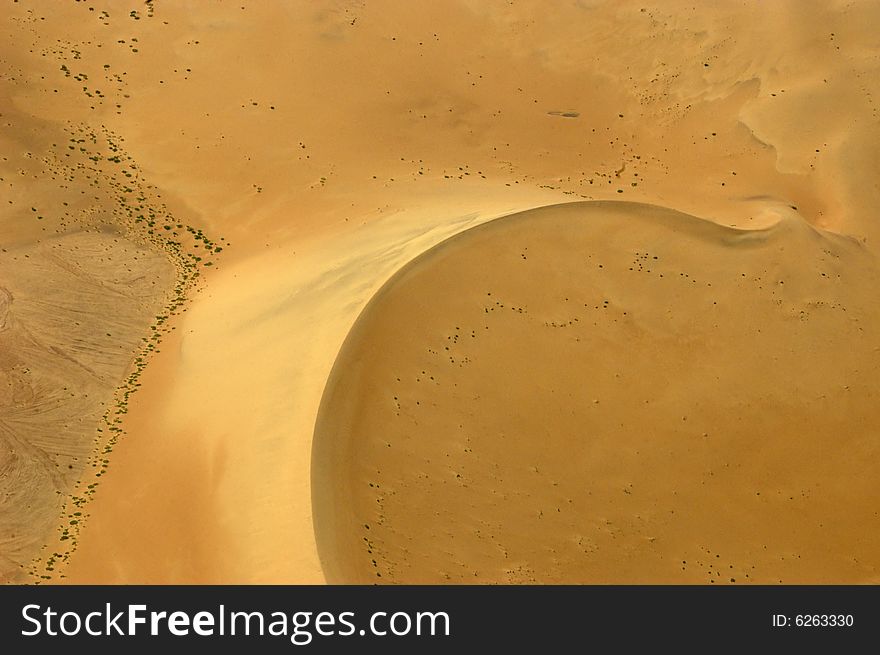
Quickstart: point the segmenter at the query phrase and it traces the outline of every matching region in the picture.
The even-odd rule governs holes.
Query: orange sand
[[[878,237],[876,26],[880,20],[878,3],[778,2],[706,7],[682,2],[519,2],[237,2],[63,3],[21,0],[0,10],[4,72],[0,84],[0,271],[10,266],[8,256],[77,234],[118,228],[122,237],[151,252],[177,273],[140,300],[120,302],[136,344],[176,292],[189,299],[158,326],[165,340],[138,363],[136,350],[114,341],[117,374],[94,407],[119,409],[121,436],[108,456],[100,443],[87,461],[102,412],[76,404],[38,448],[44,471],[67,465],[58,443],[75,444],[80,459],[58,490],[82,495],[94,472],[107,471],[77,518],[69,501],[62,516],[49,485],[31,507],[0,495],[0,566],[28,579],[85,582],[321,582],[324,578],[313,531],[310,468],[313,429],[325,384],[347,333],[373,294],[402,266],[449,236],[499,216],[574,200],[621,200],[667,207],[726,226],[751,229],[791,219],[832,233],[850,235],[872,254]],[[811,571],[814,579],[871,577],[870,568],[841,564]],[[11,525],[34,524],[27,554]],[[70,527],[76,520],[75,551],[53,545]],[[140,386],[118,407],[120,391],[141,368]],[[776,314],[742,314],[730,320],[775,324]],[[10,347],[0,341],[0,371],[11,376]],[[91,324],[102,325],[117,313],[98,304]],[[0,387],[0,422],[16,410]],[[503,579],[497,564],[482,568],[487,579]],[[398,550],[390,550],[400,580],[406,579]],[[132,249],[122,249],[121,271],[134,263]],[[40,297],[39,286],[24,286],[18,297]],[[439,569],[411,569],[415,577],[437,577]],[[522,489],[537,504],[547,488]],[[705,253],[691,273],[716,264]],[[689,325],[676,325],[677,339],[688,338]],[[170,239],[184,243],[181,260]],[[790,256],[801,252],[780,238]],[[861,270],[846,257],[843,270]],[[752,561],[743,550],[734,564]],[[824,375],[804,365],[803,375]]]

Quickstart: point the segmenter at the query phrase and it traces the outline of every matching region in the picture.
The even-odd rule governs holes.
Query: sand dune
[[[312,534],[309,467],[314,416],[335,354],[359,308],[351,299],[352,286],[358,294],[371,295],[369,276],[382,280],[411,258],[476,219],[466,214],[447,225],[431,227],[435,217],[421,215],[360,231],[291,262],[287,255],[271,253],[225,269],[214,278],[203,296],[213,302],[196,303],[188,313],[184,331],[165,342],[143,376],[144,389],[132,398],[127,419],[128,430],[151,435],[149,439],[129,442],[114,458],[111,493],[99,495],[91,505],[89,532],[82,535],[79,551],[67,569],[68,579],[76,581],[123,582],[147,581],[269,583],[290,580],[312,583],[323,581]],[[139,530],[130,530],[130,519],[136,513]],[[332,273],[321,272],[327,262],[333,262]],[[292,386],[302,389],[295,397],[289,392]]]
[[[455,236],[406,266],[374,297],[350,333],[333,370],[316,427],[312,475],[316,530],[325,573],[330,581],[557,583],[863,582],[877,577],[876,542],[865,538],[877,525],[875,469],[880,458],[875,429],[880,416],[873,382],[880,356],[869,327],[880,318],[872,296],[880,277],[876,259],[855,242],[816,230],[793,212],[771,227],[745,232],[649,205],[598,202],[557,205],[513,215]]]
[[[0,575],[5,580],[96,582],[320,582],[324,580],[412,580],[709,580],[701,544],[739,571],[714,580],[863,580],[875,575],[876,548],[847,531],[876,519],[853,504],[834,525],[839,541],[814,524],[843,493],[834,475],[849,476],[856,497],[877,497],[855,456],[873,461],[870,373],[877,360],[864,338],[877,328],[869,303],[878,230],[877,3],[783,1],[707,7],[683,2],[417,2],[79,2],[19,1],[0,9],[0,289],[0,426]],[[512,473],[502,486],[492,478],[499,436],[485,431],[479,463],[457,453],[466,490],[435,459],[460,443],[451,421],[467,402],[430,417],[451,442],[434,444],[429,481],[406,477],[421,469],[393,448],[377,453],[374,432],[335,492],[352,501],[349,508],[327,509],[327,475],[351,455],[324,418],[319,423],[313,533],[312,440],[322,394],[347,333],[377,290],[408,263],[459,232],[465,234],[405,270],[430,276],[439,253],[466,253],[478,234],[498,234],[499,244],[483,268],[509,297],[486,316],[498,321],[513,306],[530,310],[489,327],[506,336],[464,355],[487,367],[521,339],[536,339],[543,350],[602,370],[600,413],[574,414],[550,431],[546,410],[569,383],[572,393],[590,386],[578,367],[557,381],[534,345],[502,369],[527,385],[506,396],[535,411],[502,429],[524,440],[502,460],[532,466],[534,441],[562,446],[543,449],[534,488]],[[608,295],[609,310],[574,310],[564,296],[531,297],[540,287],[566,289],[567,238],[615,259],[588,276],[589,294]],[[494,218],[573,201],[625,201],[649,205],[557,207],[532,215],[596,214],[560,230],[537,230],[528,254],[508,237],[521,218],[467,231]],[[358,527],[378,504],[365,476],[380,459],[395,466],[395,496],[382,497],[382,537],[365,560]],[[430,492],[475,506],[428,516],[408,514],[398,499]],[[425,331],[472,310],[463,301],[412,325],[410,346],[446,347]],[[781,440],[760,447],[756,434],[796,440],[809,420],[811,438],[785,478]],[[566,457],[576,415],[605,438]],[[381,382],[351,379],[337,367],[331,383],[360,394],[389,392]],[[721,529],[745,521],[738,513],[719,521],[718,505],[756,517],[755,529],[731,537]],[[650,428],[641,419],[662,425],[663,450],[632,452]],[[706,442],[664,422],[684,409]],[[593,477],[593,506],[570,485],[584,469]],[[418,302],[453,301],[439,280]],[[824,452],[833,424],[850,450]],[[572,348],[570,335],[604,347],[592,356]],[[421,403],[422,381],[391,394]],[[423,560],[407,544],[437,533]],[[658,506],[685,512],[690,518],[660,523]],[[795,482],[812,473],[828,492],[809,491]],[[671,487],[671,456],[691,486]],[[524,366],[547,374],[536,396]],[[383,395],[364,422],[394,409]],[[622,401],[612,373],[620,372],[632,397]],[[89,393],[88,400],[63,396],[65,386]],[[590,523],[598,506],[613,527]],[[468,384],[495,382],[488,367]],[[612,458],[611,438],[622,442],[625,454]],[[378,326],[366,343],[392,338]],[[671,530],[703,525],[695,538]],[[796,504],[773,528],[769,516]],[[384,291],[370,307],[397,297]],[[819,545],[834,556],[819,564]],[[523,535],[542,531],[532,546]]]

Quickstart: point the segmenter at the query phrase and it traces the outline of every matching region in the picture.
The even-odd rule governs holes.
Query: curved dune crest
[[[37,0],[5,4],[0,101],[0,582],[84,584],[324,583],[313,527],[331,581],[662,580],[684,581],[875,580],[876,517],[862,500],[874,496],[877,355],[876,270],[880,198],[880,69],[876,41],[880,2],[691,3],[547,2],[154,2],[127,9]],[[408,266],[372,303],[342,353],[317,427],[314,518],[311,491],[312,438],[330,370],[356,318],[395,270],[454,234],[501,216],[568,200],[634,201],[676,208],[711,222],[644,205],[561,205],[522,214],[454,239]]]
[[[752,231],[735,230],[664,208],[631,203],[587,202],[550,206],[498,219],[448,239],[404,267],[369,301],[338,355],[316,422],[312,460],[313,514],[319,553],[329,582],[763,583],[860,582],[876,579],[880,547],[872,537],[878,527],[876,470],[880,460],[876,379],[880,355],[874,335],[880,314],[872,294],[878,283],[878,262],[855,241],[814,229],[793,213],[771,226]]]

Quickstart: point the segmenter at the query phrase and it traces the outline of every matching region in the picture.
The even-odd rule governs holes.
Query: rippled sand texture
[[[654,361],[672,363],[689,339],[720,367],[720,380],[740,379],[763,340],[724,356],[688,331],[710,334],[703,292],[723,288],[753,309],[730,314],[719,329],[739,347],[747,335],[779,333],[783,312],[821,301],[793,332],[813,357],[753,415],[789,434],[809,416],[823,435],[838,416],[844,440],[871,428],[857,422],[872,356],[864,350],[859,374],[842,374],[851,354],[836,355],[828,372],[819,367],[855,325],[838,316],[860,315],[869,336],[868,277],[878,237],[878,2],[777,2],[754,3],[469,1],[185,2],[18,1],[0,8],[0,285],[9,328],[0,334],[0,418],[5,449],[0,454],[0,559],[3,579],[87,582],[316,582],[343,579],[461,578],[507,579],[503,562],[521,557],[510,579],[564,579],[565,562],[543,568],[513,541],[486,564],[489,527],[441,563],[437,550],[401,559],[400,542],[378,541],[365,561],[362,534],[349,531],[344,553],[314,539],[343,515],[311,499],[312,439],[322,395],[343,340],[368,301],[397,270],[446,238],[500,216],[571,201],[628,201],[669,208],[710,222],[716,231],[685,249],[671,228],[646,227],[645,209],[628,209],[596,238],[616,257],[592,283],[610,309],[577,314],[579,330],[631,302],[631,316],[605,337],[627,345],[624,329],[673,334],[653,356],[622,368],[638,401],[661,397],[647,389]],[[336,481],[352,493],[351,517],[380,533],[370,482],[415,497],[440,480],[439,468],[417,485],[392,444],[381,480],[364,480],[367,453]],[[744,535],[727,551],[710,526],[676,544],[624,525],[626,543],[644,534],[643,558],[686,559],[675,575],[695,575],[700,544],[742,569],[737,583],[756,561]],[[704,422],[684,463],[710,483],[731,475],[707,442],[755,439],[769,429],[713,425],[709,406],[686,413],[689,425]],[[383,499],[385,539],[452,533],[488,519],[467,507],[407,524],[390,497]],[[597,479],[592,494],[621,493],[607,519],[635,521],[622,502],[646,502],[634,472],[663,453],[641,450],[617,461],[622,477]],[[555,516],[560,543],[574,532],[573,513],[554,512],[552,483],[534,473],[535,487],[523,486],[521,508]],[[682,362],[664,386],[699,399],[756,401],[760,388],[707,391]],[[851,562],[809,569],[811,579],[871,579],[870,522]],[[793,391],[798,380],[815,392],[818,379],[849,386],[848,404],[822,412]],[[753,469],[734,508],[770,507],[789,480],[761,482]],[[576,317],[565,302],[524,304],[511,289],[499,300],[563,323]],[[628,277],[638,250],[662,257],[664,278]],[[793,563],[813,552],[779,553],[782,564],[762,568],[761,579],[797,579]],[[820,491],[802,507],[806,543],[832,543],[813,523]],[[602,543],[595,545],[611,580],[638,577],[610,564],[630,560]],[[39,378],[33,398],[65,398],[48,413],[21,391],[26,368]],[[526,468],[554,430],[545,423],[521,453]],[[756,231],[754,247],[722,245],[731,228]],[[591,417],[608,421],[615,401],[609,385]],[[487,458],[458,473],[492,480]],[[391,394],[418,401],[424,380]],[[495,264],[488,259],[472,288],[482,289]],[[662,319],[668,290],[676,290],[673,318]],[[655,228],[665,251],[636,237]],[[659,508],[673,490],[659,482],[653,487]],[[617,347],[621,357],[648,350],[647,343]],[[718,519],[723,511],[707,501],[696,509]],[[827,475],[852,469],[829,456]],[[855,504],[839,518],[841,529],[861,511]],[[590,380],[571,370],[572,394]],[[542,364],[538,348],[522,347],[533,366]],[[422,329],[450,329],[439,315]],[[100,373],[92,388],[80,363]],[[546,329],[564,340],[576,327]],[[547,472],[560,456],[544,448]],[[865,496],[869,481],[846,482]],[[571,473],[591,460],[571,456]],[[787,343],[776,355],[794,366]],[[663,406],[670,412],[690,403],[681,399]],[[424,300],[444,298],[441,283]],[[332,463],[317,460],[320,481]],[[868,453],[865,443],[838,454]],[[782,453],[766,453],[768,471]],[[23,347],[25,331],[41,344]],[[509,396],[531,398],[530,386]],[[29,415],[27,428],[9,419]],[[678,435],[667,425],[657,438]]]
[[[342,349],[326,392],[315,435],[313,477],[318,543],[328,577],[334,581],[557,583],[863,582],[876,577],[880,548],[871,534],[878,528],[876,470],[880,462],[877,327],[880,311],[874,299],[880,275],[877,261],[858,242],[815,230],[794,213],[766,229],[743,231],[647,205],[602,202],[559,205],[520,213],[468,231],[431,250],[394,277],[369,304]]]
[[[0,369],[0,520],[3,531],[0,554],[0,579],[19,582],[32,572],[27,566],[46,542],[61,539],[46,556],[50,572],[66,556],[72,531],[83,515],[81,504],[94,489],[77,481],[93,469],[101,470],[106,456],[93,456],[111,436],[112,421],[102,419],[118,385],[123,384],[133,356],[162,305],[155,288],[164,289],[174,274],[168,261],[115,235],[92,231],[45,239],[33,247],[7,250],[0,264]],[[63,509],[64,522],[58,526]]]
[[[68,81],[84,82],[89,75],[70,70],[84,60],[76,44],[54,38],[56,31],[38,29],[44,21],[27,6],[0,9],[5,31],[0,82],[0,343],[0,582],[39,582],[55,579],[66,567],[90,513],[88,507],[107,471],[131,397],[141,386],[140,375],[158,348],[160,337],[177,328],[168,324],[181,308],[204,266],[212,264],[213,249],[204,250],[211,242],[199,230],[179,224],[126,149],[125,138],[77,109]],[[84,91],[95,103],[105,95]],[[61,5],[37,5],[48,11]]]

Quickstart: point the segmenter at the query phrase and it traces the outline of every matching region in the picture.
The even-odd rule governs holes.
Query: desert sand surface
[[[617,202],[582,202],[525,211],[472,229],[434,248],[398,273],[372,300],[349,335],[333,370],[316,427],[312,476],[318,544],[328,579],[337,582],[575,583],[858,582],[877,578],[877,544],[870,536],[878,525],[874,471],[880,462],[876,377],[880,354],[873,331],[880,313],[870,296],[880,280],[877,261],[856,242],[816,230],[793,212],[765,229],[736,230],[655,206]]]
[[[260,582],[561,581],[776,582],[876,580],[876,442],[876,291],[878,128],[878,2],[685,3],[681,2],[257,2],[18,1],[0,8],[0,565],[0,579],[16,582]],[[464,322],[487,333],[454,344],[469,364],[434,374],[441,386],[414,379],[444,342]],[[371,361],[371,372],[352,360],[358,351]],[[460,386],[483,400],[454,396]]]

